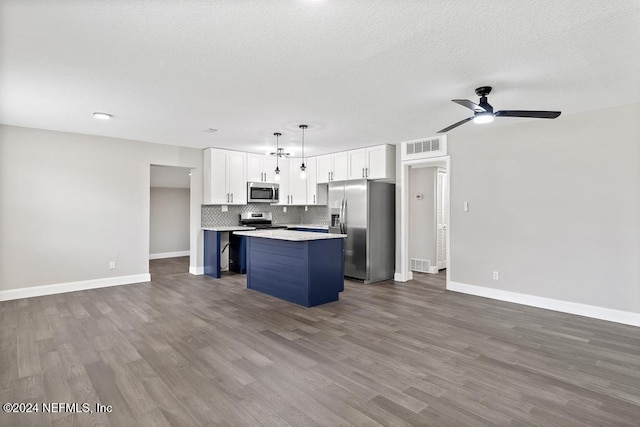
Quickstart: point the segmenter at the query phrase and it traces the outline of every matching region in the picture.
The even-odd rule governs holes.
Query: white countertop
[[[265,230],[245,231],[235,231],[234,234],[252,237],[257,237],[290,241],[305,241],[318,240],[342,238],[347,238],[346,234],[319,233],[315,232],[298,231],[282,229],[269,229]]]
[[[238,231],[249,231],[257,229],[255,227],[241,226],[237,225],[235,226],[228,226],[206,227],[202,227],[202,230],[209,231],[225,232]]]

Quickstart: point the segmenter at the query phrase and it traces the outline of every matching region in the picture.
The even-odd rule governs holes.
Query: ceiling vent
[[[410,141],[402,143],[401,160],[409,160],[426,158],[443,156],[447,156],[446,143],[446,135],[442,135],[442,136]]]

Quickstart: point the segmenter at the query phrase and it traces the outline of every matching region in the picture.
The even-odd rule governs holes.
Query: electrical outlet
[[[228,210],[228,206],[226,205],[222,205],[221,208],[221,212],[227,212]]]
[[[109,269],[112,270],[116,269],[116,262],[114,261],[110,261],[109,264]]]
[[[495,280],[499,280],[499,272],[497,271],[493,271],[493,279]]]
[[[287,208],[285,205],[283,208],[283,212],[287,212]]]

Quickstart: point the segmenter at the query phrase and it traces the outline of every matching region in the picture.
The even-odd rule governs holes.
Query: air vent
[[[411,258],[410,261],[410,269],[413,271],[428,273],[431,267],[430,260],[420,259]]]
[[[436,137],[418,140],[410,141],[402,143],[403,148],[402,151],[402,160],[414,159],[431,157],[444,156],[446,155],[446,135]]]

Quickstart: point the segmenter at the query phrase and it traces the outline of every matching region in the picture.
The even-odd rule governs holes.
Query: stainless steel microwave
[[[249,203],[279,203],[279,184],[272,183],[254,182],[248,182],[247,186],[248,190],[247,198]]]

